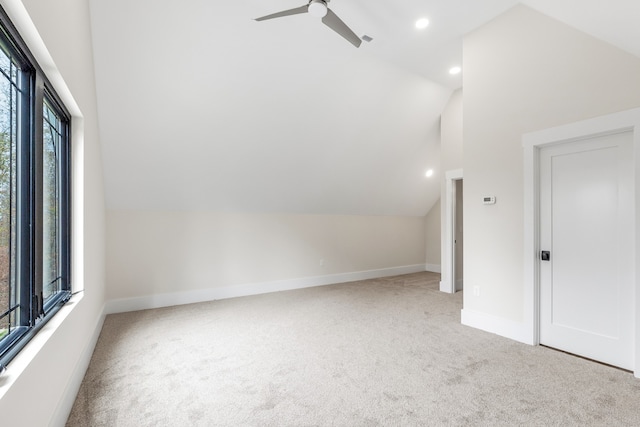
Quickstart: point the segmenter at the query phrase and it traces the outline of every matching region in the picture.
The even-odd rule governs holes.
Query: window
[[[5,366],[52,315],[70,298],[70,121],[68,113],[3,11],[0,8],[0,365]]]

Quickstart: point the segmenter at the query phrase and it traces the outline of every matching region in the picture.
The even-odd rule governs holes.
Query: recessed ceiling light
[[[430,170],[427,170],[425,175],[427,176],[425,177],[432,177],[434,175],[434,171],[433,169],[429,169]]]
[[[461,67],[457,66],[450,68],[449,72],[451,75],[455,75],[459,74],[462,70]]]
[[[426,18],[422,18],[418,20],[415,25],[417,29],[423,29],[429,26],[429,20]]]

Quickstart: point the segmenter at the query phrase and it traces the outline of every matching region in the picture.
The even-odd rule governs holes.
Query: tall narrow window
[[[69,114],[3,10],[0,7],[0,368],[7,364],[71,296],[70,269],[70,235],[71,221]]]
[[[17,285],[16,276],[17,234],[16,223],[17,185],[17,129],[18,75],[19,69],[10,52],[0,45],[0,196],[0,338],[7,336],[20,325],[19,318],[20,290]]]
[[[62,127],[62,122],[46,99],[43,106],[43,202],[42,206],[43,230],[43,280],[43,297],[45,303],[62,290],[61,285],[62,275],[60,257],[61,250],[60,233],[61,226],[60,221],[60,156],[59,149],[63,138]]]

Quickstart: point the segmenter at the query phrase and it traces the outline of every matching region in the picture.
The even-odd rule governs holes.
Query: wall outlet
[[[319,262],[319,266],[322,267],[324,266],[324,261],[325,263],[324,259],[320,259]]]
[[[473,289],[473,295],[477,297],[480,297],[480,286],[474,286]]]

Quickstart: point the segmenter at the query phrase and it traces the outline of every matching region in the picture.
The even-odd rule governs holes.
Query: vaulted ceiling
[[[449,68],[462,63],[462,36],[520,2],[512,0],[407,0],[400,2],[377,0],[332,0],[328,6],[360,36],[367,35],[374,39],[357,49],[312,16],[304,14],[256,23],[253,18],[303,5],[307,0],[257,0],[235,1],[187,0],[90,0],[99,115],[108,205],[111,209],[178,210],[204,210],[330,214],[425,215],[439,197],[439,117],[452,91],[462,85],[462,77],[448,75]],[[521,2],[640,56],[640,2],[633,0],[531,0]],[[419,32],[413,24],[420,17],[429,17],[430,26]],[[435,169],[434,178],[425,178],[426,169]]]

